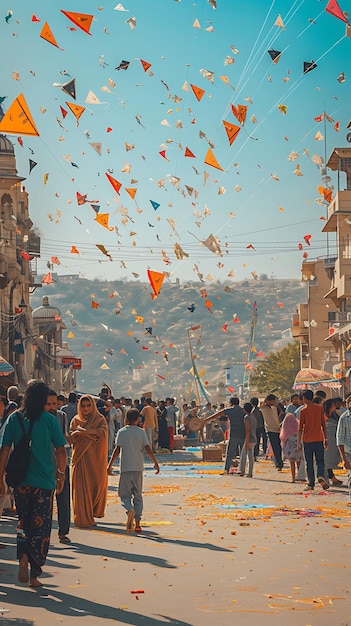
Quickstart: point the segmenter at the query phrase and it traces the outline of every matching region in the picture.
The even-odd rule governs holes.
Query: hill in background
[[[304,300],[306,290],[298,280],[263,279],[237,282],[203,284],[199,282],[173,283],[165,281],[158,297],[154,301],[150,296],[150,284],[125,281],[106,282],[91,281],[74,276],[54,276],[54,285],[44,286],[32,295],[31,304],[33,309],[41,305],[43,296],[47,295],[51,304],[59,308],[67,328],[63,333],[63,340],[67,342],[74,355],[82,358],[82,370],[77,372],[77,388],[86,392],[97,393],[104,382],[110,385],[115,396],[124,395],[139,397],[145,391],[151,390],[155,399],[171,395],[179,399],[196,397],[193,377],[189,371],[192,365],[189,352],[187,329],[198,325],[202,328],[190,333],[199,373],[203,370],[202,380],[210,392],[212,402],[223,401],[228,391],[225,387],[225,367],[230,366],[230,385],[237,391],[243,379],[245,357],[250,334],[253,303],[257,301],[258,313],[254,349],[264,355],[285,345],[290,339],[291,318],[297,303]],[[253,349],[250,355],[251,362],[255,364],[260,360]],[[188,311],[193,302],[195,308],[194,312]],[[98,307],[92,309],[92,302],[97,303]],[[221,329],[227,323],[227,333]],[[206,301],[210,301],[212,306],[206,307]]]

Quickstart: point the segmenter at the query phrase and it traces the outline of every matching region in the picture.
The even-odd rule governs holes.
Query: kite
[[[74,254],[78,254],[79,256],[79,252],[77,248],[75,248],[77,247],[73,245],[71,248],[71,253]]]
[[[345,16],[336,0],[329,0],[329,1],[325,9],[325,11],[343,21],[347,24],[349,24],[347,17]]]
[[[176,242],[174,245],[174,252],[178,260],[183,260],[184,257],[189,257],[189,254],[185,252],[182,248],[179,243]]]
[[[188,147],[186,147],[184,155],[186,157],[196,158],[194,154],[192,152]]]
[[[214,72],[203,69],[201,69],[200,68],[199,73],[203,76],[213,84],[214,84]]]
[[[205,93],[205,91],[199,87],[196,86],[190,83],[190,85],[192,89],[194,94],[198,101],[201,101],[202,98]]]
[[[137,192],[137,189],[135,188],[125,188],[125,190],[134,201],[134,199]]]
[[[105,173],[106,176],[111,185],[118,195],[120,195],[120,189],[122,185],[122,184],[107,173]]]
[[[91,303],[91,308],[96,309],[100,308],[100,303],[99,305],[96,301],[92,300]]]
[[[160,291],[163,282],[165,277],[165,273],[160,273],[155,271],[149,270],[147,270],[147,273],[150,284],[153,291],[153,293],[151,293],[151,297],[154,299],[157,297]]]
[[[163,150],[159,152],[160,156],[162,156],[165,160],[169,162],[169,160],[166,155],[166,150]]]
[[[151,64],[146,61],[145,61],[142,59],[140,59],[140,61],[143,67],[144,71],[144,72],[148,72],[147,71],[151,66]]]
[[[160,204],[152,200],[150,200],[150,202],[152,206],[155,211],[160,207]]]
[[[131,30],[134,30],[136,26],[136,17],[132,17],[125,21],[127,22],[124,22],[130,25]]]
[[[194,303],[190,303],[192,304],[188,307],[187,308],[192,314],[195,310],[195,308],[196,308]]]
[[[120,64],[114,69],[117,70],[127,70],[130,64],[130,62],[125,60],[122,60]]]
[[[91,35],[91,33],[89,32],[92,20],[93,20],[93,15],[92,15],[61,10],[62,13],[77,26],[87,34]]]
[[[230,145],[232,145],[232,144],[236,138],[240,130],[240,127],[230,123],[224,120],[222,120],[224,126],[227,134]]]
[[[93,91],[89,90],[87,96],[85,100],[85,103],[97,105],[100,104],[107,104],[102,102],[101,102],[94,93]]]
[[[209,147],[209,149],[204,160],[204,163],[209,165],[213,167],[222,171],[223,171],[223,169],[219,164],[214,155],[211,149]]]
[[[51,272],[49,272],[43,277],[41,282],[44,284],[53,284],[54,282],[52,277]]]
[[[114,7],[114,10],[126,12],[130,11],[129,10],[124,8],[124,6],[120,3],[115,6],[117,7]]]
[[[13,15],[13,12],[10,10],[8,10],[7,14],[4,19],[5,19],[6,23],[8,24]]]
[[[303,74],[305,74],[317,68],[317,64],[313,61],[309,62],[304,62],[303,67]]]
[[[8,110],[0,122],[0,133],[8,134],[36,136],[40,136],[24,97],[22,93],[16,98],[12,103]]]
[[[104,227],[111,232],[112,231],[114,230],[114,227],[109,227],[108,222],[109,217],[109,213],[101,214],[103,213],[97,213],[95,218],[94,221],[95,221]],[[112,260],[111,256],[110,259],[111,260]]]
[[[51,44],[60,49],[53,34],[49,25],[47,22],[45,22],[40,33],[40,37],[47,41]]]
[[[318,188],[318,192],[322,195],[323,195],[324,198],[329,204],[332,200],[332,190],[330,189],[324,188],[323,186],[319,186]]]
[[[285,27],[282,19],[280,14],[278,14],[278,16],[274,24],[274,25],[279,27],[285,30]]]
[[[89,144],[101,157],[102,147],[102,143],[96,142],[89,142]]]
[[[268,52],[274,64],[277,64],[279,61],[282,53],[273,49],[269,49]]]
[[[222,257],[223,256],[218,239],[212,234],[211,234],[205,239],[207,240],[200,240],[194,235],[196,239],[201,242],[201,244],[208,248],[210,251]],[[204,297],[203,294],[202,297]],[[201,292],[203,291],[202,289]]]
[[[76,88],[75,79],[73,79],[62,85],[61,84],[61,89],[75,100],[76,100]]]
[[[69,108],[73,114],[76,117],[77,123],[78,126],[78,121],[85,110],[85,107],[72,103],[66,102],[66,104]]]
[[[106,256],[112,261],[113,260],[111,255],[109,254],[104,245],[100,244],[95,244],[98,249]]]
[[[280,112],[284,115],[286,115],[287,111],[287,105],[279,104],[278,103],[277,107]]]
[[[244,126],[244,125],[246,118],[248,107],[249,106],[245,105],[238,104],[238,106],[232,105],[231,106],[233,114],[242,126]]]
[[[31,174],[32,170],[36,167],[37,163],[31,159],[29,159],[29,174]]]

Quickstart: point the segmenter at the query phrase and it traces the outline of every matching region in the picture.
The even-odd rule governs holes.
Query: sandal
[[[137,519],[135,521],[135,532],[137,533],[141,533],[142,531],[141,524],[140,526],[140,521],[141,520]]]

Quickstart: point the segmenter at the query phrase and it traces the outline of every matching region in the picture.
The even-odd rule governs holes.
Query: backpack
[[[18,418],[23,434],[22,438],[18,441],[10,455],[6,468],[6,482],[8,486],[15,487],[19,485],[24,479],[28,469],[30,458],[32,440],[31,442],[31,437],[33,425],[33,421],[30,422],[29,431],[26,433],[21,413],[18,413],[16,417]]]

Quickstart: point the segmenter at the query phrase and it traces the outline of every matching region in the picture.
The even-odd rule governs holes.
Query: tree
[[[270,352],[264,360],[257,362],[255,371],[250,377],[250,388],[255,388],[261,393],[267,394],[273,392],[281,396],[286,396],[291,394],[292,388],[296,375],[300,368],[300,351],[299,342],[294,342],[285,346],[277,352]]]

